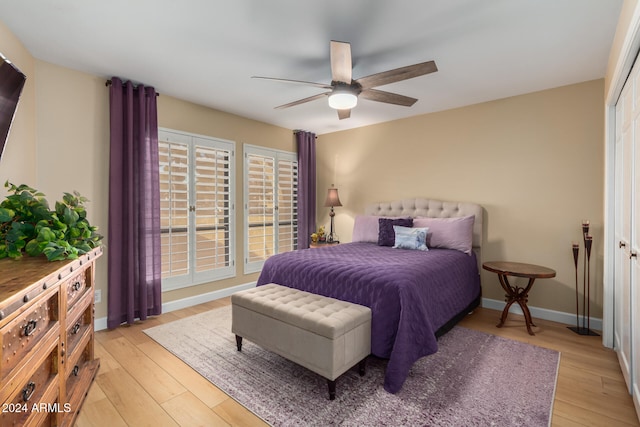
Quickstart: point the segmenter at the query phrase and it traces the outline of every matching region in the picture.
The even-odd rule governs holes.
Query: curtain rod
[[[112,81],[113,80],[110,79],[106,80],[105,85],[107,87],[111,86],[112,85]],[[156,91],[156,96],[159,96],[160,94],[160,93]]]

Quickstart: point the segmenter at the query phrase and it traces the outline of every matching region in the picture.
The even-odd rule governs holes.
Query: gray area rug
[[[231,306],[203,313],[145,330],[147,334],[241,404],[273,426],[489,426],[548,426],[550,422],[560,356],[558,352],[460,327],[456,327],[439,339],[439,351],[416,362],[401,391],[394,395],[383,390],[385,360],[369,357],[366,375],[361,378],[354,368],[337,379],[337,399],[329,401],[326,380],[318,375],[244,340],[242,352],[236,351],[235,336],[230,332]]]

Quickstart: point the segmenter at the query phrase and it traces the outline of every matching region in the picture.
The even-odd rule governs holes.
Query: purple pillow
[[[472,253],[473,231],[475,216],[471,216],[450,218],[427,218],[419,217],[415,218],[414,223],[415,227],[428,227],[427,243],[428,247],[453,249],[461,251],[468,254]]]
[[[352,236],[352,242],[367,242],[376,243],[379,236],[379,217],[375,216],[357,215],[354,220],[354,226]]]
[[[379,223],[378,246],[387,246],[392,247],[395,243],[395,234],[393,226],[413,227],[413,218],[399,218],[395,219],[385,218],[379,218]]]

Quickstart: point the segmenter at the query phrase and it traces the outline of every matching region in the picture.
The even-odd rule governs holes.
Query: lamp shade
[[[336,188],[329,188],[328,191],[326,199],[324,205],[326,207],[331,207],[342,206],[342,205],[339,199],[338,193],[338,189]]]

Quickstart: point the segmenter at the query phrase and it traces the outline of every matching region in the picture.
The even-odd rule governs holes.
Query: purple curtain
[[[316,223],[316,134],[304,131],[297,131],[296,136],[298,159],[298,249],[305,249],[309,247],[310,235],[315,231]]]
[[[131,82],[123,83],[119,78],[112,78],[110,89],[110,165],[109,188],[108,269],[108,328],[114,328],[125,322],[131,324],[137,319],[145,320],[149,315],[161,314],[161,278],[160,211],[158,135],[156,93],[154,87],[134,86]]]

